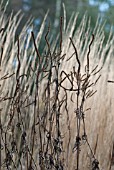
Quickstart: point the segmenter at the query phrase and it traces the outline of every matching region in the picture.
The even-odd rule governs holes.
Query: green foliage
[[[21,8],[25,14],[26,18],[25,16],[26,20],[31,14],[34,18],[34,20],[36,27],[35,29],[38,30],[39,28],[39,24],[41,24],[41,20],[43,20],[43,18],[48,9],[50,10],[48,18],[52,25],[54,24],[56,19],[60,17],[62,14],[63,9],[62,8],[62,3],[64,3],[66,8],[67,14],[68,21],[73,11],[75,12],[79,12],[79,22],[78,20],[79,24],[82,18],[86,11],[89,14],[87,15],[91,17],[91,27],[94,28],[96,20],[96,19],[100,14],[102,22],[106,21],[106,27],[105,31],[109,33],[110,29],[110,27],[114,25],[114,19],[113,21],[114,15],[114,2],[111,0],[55,0],[57,1],[49,0],[45,1],[45,0],[40,1],[36,0],[30,0],[26,1],[18,0],[16,1],[12,0],[8,2],[10,3],[9,4],[8,12],[9,14],[12,8],[14,11],[18,11]],[[57,16],[56,14],[59,12],[59,13]],[[7,0],[3,1],[6,2]],[[58,5],[61,4],[61,6]]]

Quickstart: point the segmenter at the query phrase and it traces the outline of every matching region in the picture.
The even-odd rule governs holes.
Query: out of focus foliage
[[[49,14],[48,19],[51,23],[53,29],[54,28],[56,31],[59,26],[59,19],[62,14],[63,17],[63,2],[65,5],[67,15],[67,19],[69,19],[72,14],[72,12],[79,12],[78,23],[79,23],[83,16],[86,11],[91,18],[91,27],[93,27],[94,28],[98,15],[100,16],[99,22],[106,22],[105,27],[105,29],[106,37],[109,32],[112,25],[112,29],[114,30],[114,0],[9,0],[9,3],[7,11],[8,14],[11,13],[11,9],[12,11],[13,9],[14,13],[20,10],[20,9],[25,13],[24,22],[27,21],[30,16],[33,16],[34,20],[34,22],[35,30],[38,31],[41,23],[48,9],[49,9]],[[5,4],[8,0],[4,0]]]

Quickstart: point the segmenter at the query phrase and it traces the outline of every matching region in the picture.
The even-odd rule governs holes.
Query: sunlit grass
[[[65,169],[72,170],[77,168],[77,162],[79,163],[79,169],[83,170],[95,168],[92,163],[97,159],[99,162],[100,169],[110,170],[114,140],[114,116],[113,112],[114,108],[114,99],[113,95],[114,87],[114,83],[108,83],[108,80],[114,80],[114,37],[111,31],[106,44],[103,43],[105,38],[103,30],[103,25],[99,25],[97,20],[95,30],[91,30],[89,18],[85,15],[77,30],[75,30],[76,23],[78,15],[72,15],[68,25],[65,25],[66,21],[60,21],[60,33],[53,43],[49,44],[50,26],[45,33],[44,31],[46,15],[36,39],[33,32],[28,34],[28,28],[32,28],[31,20],[25,25],[19,37],[15,37],[22,15],[19,13],[12,18],[12,14],[7,20],[5,17],[4,11],[0,17],[0,22],[1,28],[5,28],[0,34],[0,52],[1,56],[0,83],[0,97],[1,119],[1,142],[2,146],[1,155],[1,169],[32,169],[57,169],[57,166]],[[78,162],[77,151],[73,152],[76,148],[75,144],[77,133],[77,120],[76,111],[80,105],[84,92],[82,88],[82,85],[85,80],[81,81],[80,74],[86,77],[89,86],[90,84],[89,91],[87,85],[83,86],[86,90],[85,99],[83,107],[84,117],[87,139],[81,141],[79,157],[79,162]],[[44,53],[40,54],[38,50],[43,34],[45,35]],[[80,117],[80,138],[83,134],[83,117]],[[78,73],[79,65],[77,61],[75,48],[76,48],[81,67]],[[78,99],[77,96],[77,91],[74,90],[80,87]],[[89,65],[87,58],[89,51]],[[95,36],[92,42],[92,34]],[[56,46],[58,42],[58,49]],[[95,81],[99,78],[98,82]],[[87,71],[89,68],[89,74]],[[88,78],[88,73],[90,77]],[[95,94],[90,95],[95,92]]]

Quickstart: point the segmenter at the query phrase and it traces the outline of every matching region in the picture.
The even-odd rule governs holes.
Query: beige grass
[[[73,40],[78,52],[79,58],[81,62],[81,72],[83,75],[84,70],[87,60],[88,47],[91,40],[92,32],[95,36],[95,39],[91,47],[90,58],[90,71],[98,64],[98,68],[104,67],[97,75],[101,74],[101,78],[95,86],[91,87],[98,92],[87,100],[85,104],[85,108],[91,108],[91,110],[87,111],[85,116],[86,124],[86,130],[90,144],[93,150],[95,150],[96,159],[98,159],[102,170],[110,170],[111,159],[112,149],[114,141],[114,98],[113,94],[114,90],[114,85],[107,82],[109,80],[114,80],[114,39],[113,32],[111,31],[107,42],[104,46],[103,44],[105,36],[103,30],[104,29],[102,25],[99,25],[98,20],[96,23],[95,29],[91,31],[90,24],[90,19],[85,15],[81,22],[79,27],[75,30],[78,15],[73,14],[68,24],[69,25],[64,25],[63,35],[62,50],[62,54],[60,55],[66,54],[65,58],[61,60],[60,71],[64,70],[67,74],[72,70],[73,66],[77,67],[77,62],[74,56],[68,62],[67,59],[73,54],[74,50],[70,42],[69,37],[73,37]],[[1,69],[1,77],[8,73],[10,76],[13,72],[16,73],[17,67],[13,65],[13,61],[17,58],[17,42],[14,41],[15,34],[21,19],[22,15],[19,13],[12,18],[12,14],[8,19],[4,19],[4,13],[3,11],[0,17],[0,24],[2,29],[7,25],[6,30],[4,34],[0,34],[0,47],[3,47],[3,53]],[[65,136],[63,139],[63,150],[65,151],[63,154],[65,166],[65,169],[72,170],[76,168],[76,153],[71,152],[74,145],[76,134],[76,117],[74,111],[76,108],[76,95],[74,91],[73,95],[73,99],[75,103],[72,103],[70,99],[72,92],[68,92],[68,98],[67,105],[69,114],[70,126],[70,148],[68,152],[69,135],[67,117],[66,112],[63,105],[62,111],[61,122],[62,132]],[[32,39],[31,34],[27,34],[28,27],[32,29],[32,25],[30,21],[24,26],[19,37],[20,41],[20,58],[21,64],[20,75],[26,74],[28,69],[30,68],[31,56],[33,57],[32,66],[34,69],[34,63],[37,56],[33,44],[31,49],[29,51],[29,45]],[[24,108],[21,110],[23,119],[25,123],[25,129],[27,133],[28,144],[32,143],[31,142],[31,128],[33,124],[33,118],[34,110],[32,104],[28,108]],[[7,94],[7,91],[9,91],[8,96],[12,96],[15,91],[16,81],[15,77],[13,75],[12,77],[1,82],[1,89],[2,93],[1,97]],[[89,166],[90,158],[88,157],[89,149],[86,144],[82,146],[80,154],[80,170],[91,169],[87,166]],[[26,106],[30,101],[32,102],[34,98],[35,93],[35,89],[34,87],[32,95],[29,95],[32,84],[34,82],[35,76],[33,72],[31,72],[31,76],[28,77],[22,81],[22,88],[25,89],[29,85],[27,93],[28,97],[28,101],[26,101]],[[0,107],[4,109],[1,112],[1,118],[3,127],[6,128],[8,123],[10,110],[9,109],[9,101],[2,101]],[[38,104],[40,113],[42,115],[44,104],[42,100],[42,95],[44,91],[45,87],[47,83],[47,79],[44,79],[39,85],[39,89],[40,103]],[[36,38],[36,43],[38,47],[42,36],[45,25],[47,14],[46,14],[40,30]],[[37,138],[36,145],[34,151],[34,158],[38,167],[38,154],[39,140],[38,136],[39,134],[37,128]],[[15,134],[19,141],[21,140],[18,130],[15,129]],[[12,131],[9,131],[7,138],[10,141],[12,135]],[[53,85],[51,88],[51,94],[50,98],[53,97],[53,93],[55,88]],[[59,98],[62,99],[64,92],[62,89],[60,92]],[[13,124],[15,127],[15,122],[17,122],[16,111],[15,112],[15,118]],[[20,98],[24,101],[25,94],[22,94]],[[93,82],[97,79],[94,75],[91,79]],[[69,86],[67,81],[63,83],[65,87]],[[25,168],[25,163],[22,159],[23,169]],[[51,48],[53,52],[54,49],[54,41]],[[50,105],[54,104],[52,99],[52,101],[50,101]],[[20,144],[18,141],[18,147],[21,147]],[[55,126],[53,126],[53,131],[55,131]],[[14,155],[14,160],[18,159]],[[55,75],[53,71],[53,80]],[[5,36],[6,38],[5,43],[4,43]],[[68,161],[67,158],[67,152],[68,154]],[[27,38],[27,43],[25,42]]]

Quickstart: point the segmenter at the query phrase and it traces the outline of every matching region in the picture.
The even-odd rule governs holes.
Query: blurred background
[[[67,22],[71,16],[72,12],[79,12],[77,27],[86,11],[89,17],[91,17],[91,27],[95,28],[94,27],[98,16],[100,16],[100,18],[99,22],[106,22],[104,29],[106,36],[107,37],[111,27],[114,31],[114,0],[9,0],[8,6],[7,11],[7,15],[9,15],[13,9],[14,13],[18,12],[20,9],[25,14],[24,16],[23,23],[22,21],[20,27],[22,27],[25,22],[32,16],[34,25],[34,31],[36,31],[36,33],[39,29],[43,19],[49,8],[49,12],[48,19],[49,20],[53,29],[53,30],[57,30],[59,27],[60,16],[63,16],[63,3],[64,3],[66,10],[67,18]],[[4,4],[8,2],[8,0],[4,0]]]

